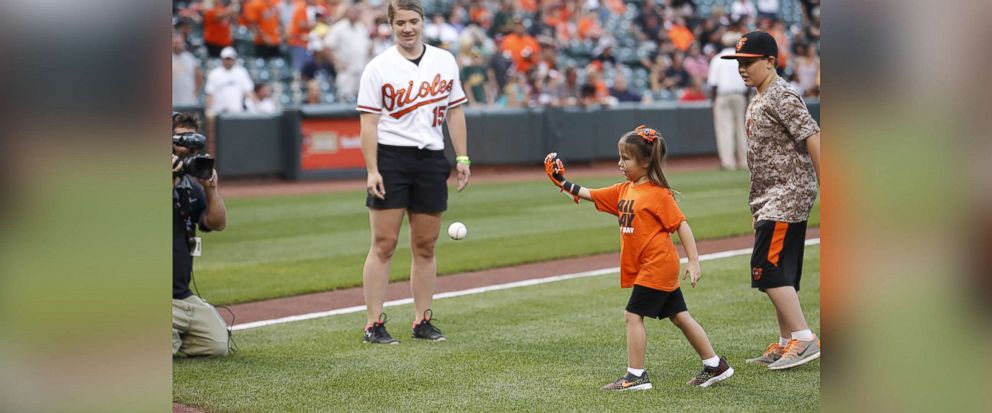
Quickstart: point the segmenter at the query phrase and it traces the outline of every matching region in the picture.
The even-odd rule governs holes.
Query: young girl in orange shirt
[[[698,255],[692,231],[677,204],[661,166],[666,152],[665,141],[657,131],[641,126],[621,136],[618,144],[619,166],[627,181],[606,188],[587,189],[565,179],[565,166],[555,153],[548,154],[545,160],[545,169],[553,183],[572,197],[577,204],[581,198],[593,202],[597,210],[617,216],[620,228],[621,250],[621,288],[633,288],[625,312],[628,363],[627,374],[602,388],[606,390],[643,390],[652,388],[644,363],[646,344],[644,317],[670,319],[682,332],[703,361],[704,369],[687,383],[704,388],[732,376],[734,371],[725,360],[716,355],[704,330],[689,314],[679,284],[679,256],[669,234],[677,231],[688,256],[688,263],[682,278],[689,276],[693,288],[701,275]]]

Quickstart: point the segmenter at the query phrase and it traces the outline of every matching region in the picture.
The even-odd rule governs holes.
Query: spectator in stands
[[[629,90],[626,77],[622,73],[618,73],[614,79],[614,86],[610,90],[610,95],[617,99],[618,102],[641,102],[643,98],[642,96]]]
[[[425,24],[423,31],[424,40],[429,44],[452,52],[457,54],[457,47],[459,36],[458,31],[450,24],[445,21],[444,15],[437,13],[430,16],[430,22]]]
[[[492,20],[492,24],[488,31],[489,37],[495,38],[499,35],[505,35],[513,31],[515,22],[514,18],[516,14],[514,0],[501,0],[499,8]]]
[[[658,35],[663,28],[663,18],[660,11],[655,3],[655,0],[646,0],[643,4],[640,13],[635,19],[635,23],[641,31],[654,41],[660,41],[661,39]]]
[[[746,167],[747,145],[747,138],[745,132],[745,111],[747,103],[746,95],[748,91],[738,71],[738,65],[735,60],[721,59],[721,56],[734,54],[736,44],[740,35],[734,32],[726,32],[723,37],[722,42],[725,48],[711,60],[707,80],[707,85],[711,90],[714,125],[718,153],[722,168],[729,170],[733,170]]]
[[[510,52],[516,70],[521,73],[527,73],[536,64],[540,51],[540,46],[534,37],[526,32],[522,19],[518,17],[513,19],[513,32],[505,36],[502,40],[500,48],[501,50]]]
[[[462,64],[461,77],[463,88],[466,92],[470,106],[479,106],[491,104],[490,98],[495,95],[495,81],[489,74],[490,70],[486,68],[480,52],[477,50],[473,49],[464,55]]]
[[[527,102],[526,78],[523,74],[515,73],[507,78],[507,82],[500,97],[497,101],[497,106],[508,108],[521,108],[526,106]]]
[[[682,90],[679,100],[681,102],[699,102],[706,101],[707,97],[702,86],[702,80],[697,78],[691,78],[689,87]]]
[[[671,64],[671,60],[665,53],[659,53],[651,63],[649,67],[650,79],[650,86],[652,91],[656,93],[660,92],[665,88],[661,85],[665,80],[666,73]]]
[[[265,59],[269,59],[280,56],[281,35],[280,30],[280,16],[278,4],[273,0],[250,0],[244,7],[244,12],[243,16],[249,27],[255,34],[255,55]]]
[[[711,44],[719,44],[719,31],[724,28],[719,25],[715,16],[710,15],[697,24],[693,29],[694,35],[701,48]]]
[[[778,58],[776,59],[778,72],[781,73],[788,65],[791,59],[791,49],[792,51],[791,41],[788,34],[787,34],[784,22],[780,21],[773,21],[771,28],[768,32],[775,39],[779,52]]]
[[[587,69],[585,82],[580,90],[582,97],[582,106],[587,107],[593,105],[603,105],[609,103],[608,99],[610,96],[609,89],[606,84],[600,71],[593,69]],[[588,93],[591,89],[592,93]]]
[[[661,87],[665,89],[682,89],[690,86],[690,76],[684,66],[684,57],[682,53],[674,53],[672,57],[671,65],[665,72],[665,78],[662,82]]]
[[[345,17],[333,25],[324,40],[325,46],[329,52],[336,71],[335,87],[339,99],[346,102],[352,102],[356,101],[361,75],[366,65],[371,58],[370,54],[372,46],[369,29],[359,18],[362,11],[360,5],[355,5],[348,8],[345,13]]]
[[[232,47],[227,47],[221,51],[222,65],[214,69],[208,74],[205,87],[206,97],[206,114],[211,117],[227,112],[243,112],[245,99],[253,91],[254,85],[246,69],[236,63],[237,53]]]
[[[680,16],[681,17],[676,17],[669,30],[668,31],[668,37],[672,42],[676,49],[684,52],[689,50],[689,49],[695,40],[694,36],[687,26],[684,18]]]
[[[560,79],[555,79],[552,84],[554,88],[552,94],[552,104],[556,106],[568,107],[578,105],[580,100],[580,90],[581,86],[578,81],[578,73],[576,67],[569,67],[565,69],[564,74]]]
[[[272,87],[266,83],[260,82],[255,84],[254,89],[254,94],[246,97],[245,102],[246,111],[253,113],[275,114],[280,112],[278,105],[273,98]]]
[[[233,45],[232,23],[237,18],[238,12],[236,8],[232,6],[230,0],[219,0],[215,2],[213,7],[205,11],[203,17],[203,38],[209,56],[215,58],[219,58],[221,50],[226,47]]]
[[[187,17],[181,17],[175,25],[175,31],[181,34],[185,42],[185,50],[197,55],[198,51],[204,46],[195,37],[193,33],[193,20]]]
[[[305,64],[310,58],[307,48],[309,41],[309,33],[316,25],[315,0],[307,0],[303,1],[296,1],[289,19],[289,25],[286,31],[286,42],[289,47],[291,63],[291,66],[294,72],[300,72]]]
[[[800,91],[800,95],[807,97],[814,97],[819,96],[819,86],[818,82],[820,70],[820,61],[815,44],[805,45],[797,45],[797,56],[795,62],[794,72]]]
[[[709,70],[709,60],[702,54],[698,43],[693,43],[689,50],[687,57],[685,58],[684,65],[687,72],[693,80],[699,80],[701,84],[705,82],[707,78]]]
[[[757,0],[757,16],[760,18],[769,18],[773,20],[777,20],[780,6],[778,0]]]
[[[731,5],[730,16],[732,20],[741,22],[748,24],[756,18],[757,14],[757,10],[754,4],[749,0],[737,0]]]
[[[393,45],[392,30],[386,17],[382,16],[375,19],[376,28],[373,31],[373,35],[371,40],[372,44],[372,56],[377,56]]]
[[[469,21],[474,23],[479,26],[479,27],[488,31],[492,26],[492,15],[487,8],[484,0],[470,0],[470,5],[468,13],[469,15]]]
[[[174,32],[172,40],[172,46],[173,50],[172,59],[172,88],[173,106],[193,106],[198,104],[198,95],[203,83],[203,74],[198,61],[192,54],[185,49],[185,43],[181,34]]]

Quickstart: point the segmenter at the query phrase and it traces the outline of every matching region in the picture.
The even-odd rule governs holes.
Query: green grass
[[[433,305],[449,341],[427,344],[408,338],[412,306],[386,308],[395,320],[387,326],[402,343],[397,346],[371,346],[360,343],[360,329],[366,315],[357,313],[248,330],[234,334],[241,351],[223,359],[177,359],[174,363],[174,401],[212,411],[263,412],[281,411],[577,411],[815,411],[819,409],[820,361],[777,373],[742,361],[759,353],[777,336],[774,310],[766,296],[749,288],[747,255],[702,263],[703,279],[696,289],[684,288],[690,311],[706,330],[718,354],[727,358],[736,371],[733,377],[708,389],[692,388],[684,383],[702,367],[698,358],[679,331],[667,321],[647,320],[648,346],[646,361],[655,389],[643,392],[613,393],[598,390],[600,386],[620,376],[626,366],[623,309],[630,291],[618,288],[618,274],[614,274],[439,300]],[[807,319],[815,333],[819,330],[819,247],[807,247],[801,296]]]
[[[225,304],[244,302],[359,286],[363,263],[369,247],[368,212],[364,205],[364,190],[313,195],[227,199],[228,227],[224,232],[204,235],[204,256],[196,261],[195,277],[199,291],[211,302]],[[595,211],[591,203],[573,204],[555,190],[542,174],[535,174],[535,179],[509,183],[473,183],[463,194],[452,191],[437,247],[438,271],[441,275],[538,261],[619,251],[615,217]],[[680,202],[698,240],[750,233],[751,218],[747,206],[748,180],[746,172],[709,171],[671,174],[670,180],[681,193]],[[391,280],[408,279],[410,263],[408,232],[404,224],[393,263]],[[445,229],[452,221],[463,221],[469,228],[469,238],[456,242],[447,237]],[[601,187],[618,182],[617,176],[582,180],[584,186]],[[812,227],[819,224],[818,206],[809,220]]]

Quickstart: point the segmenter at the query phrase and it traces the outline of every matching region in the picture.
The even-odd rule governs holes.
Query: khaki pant
[[[172,341],[173,357],[178,354],[188,356],[225,356],[228,352],[228,331],[225,323],[213,306],[193,294],[192,296],[182,300],[172,299],[173,318]]]
[[[734,169],[746,167],[747,157],[747,140],[745,128],[746,97],[742,94],[726,94],[715,97],[713,112],[717,147],[721,165],[724,169]]]

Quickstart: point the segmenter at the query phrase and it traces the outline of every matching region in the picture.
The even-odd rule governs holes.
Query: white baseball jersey
[[[418,66],[401,55],[395,45],[371,60],[362,72],[356,110],[380,114],[378,125],[378,143],[396,146],[413,146],[423,149],[440,150],[444,148],[443,133],[442,129],[447,110],[466,102],[467,98],[460,84],[459,69],[455,59],[450,53],[442,49],[428,45]]]

